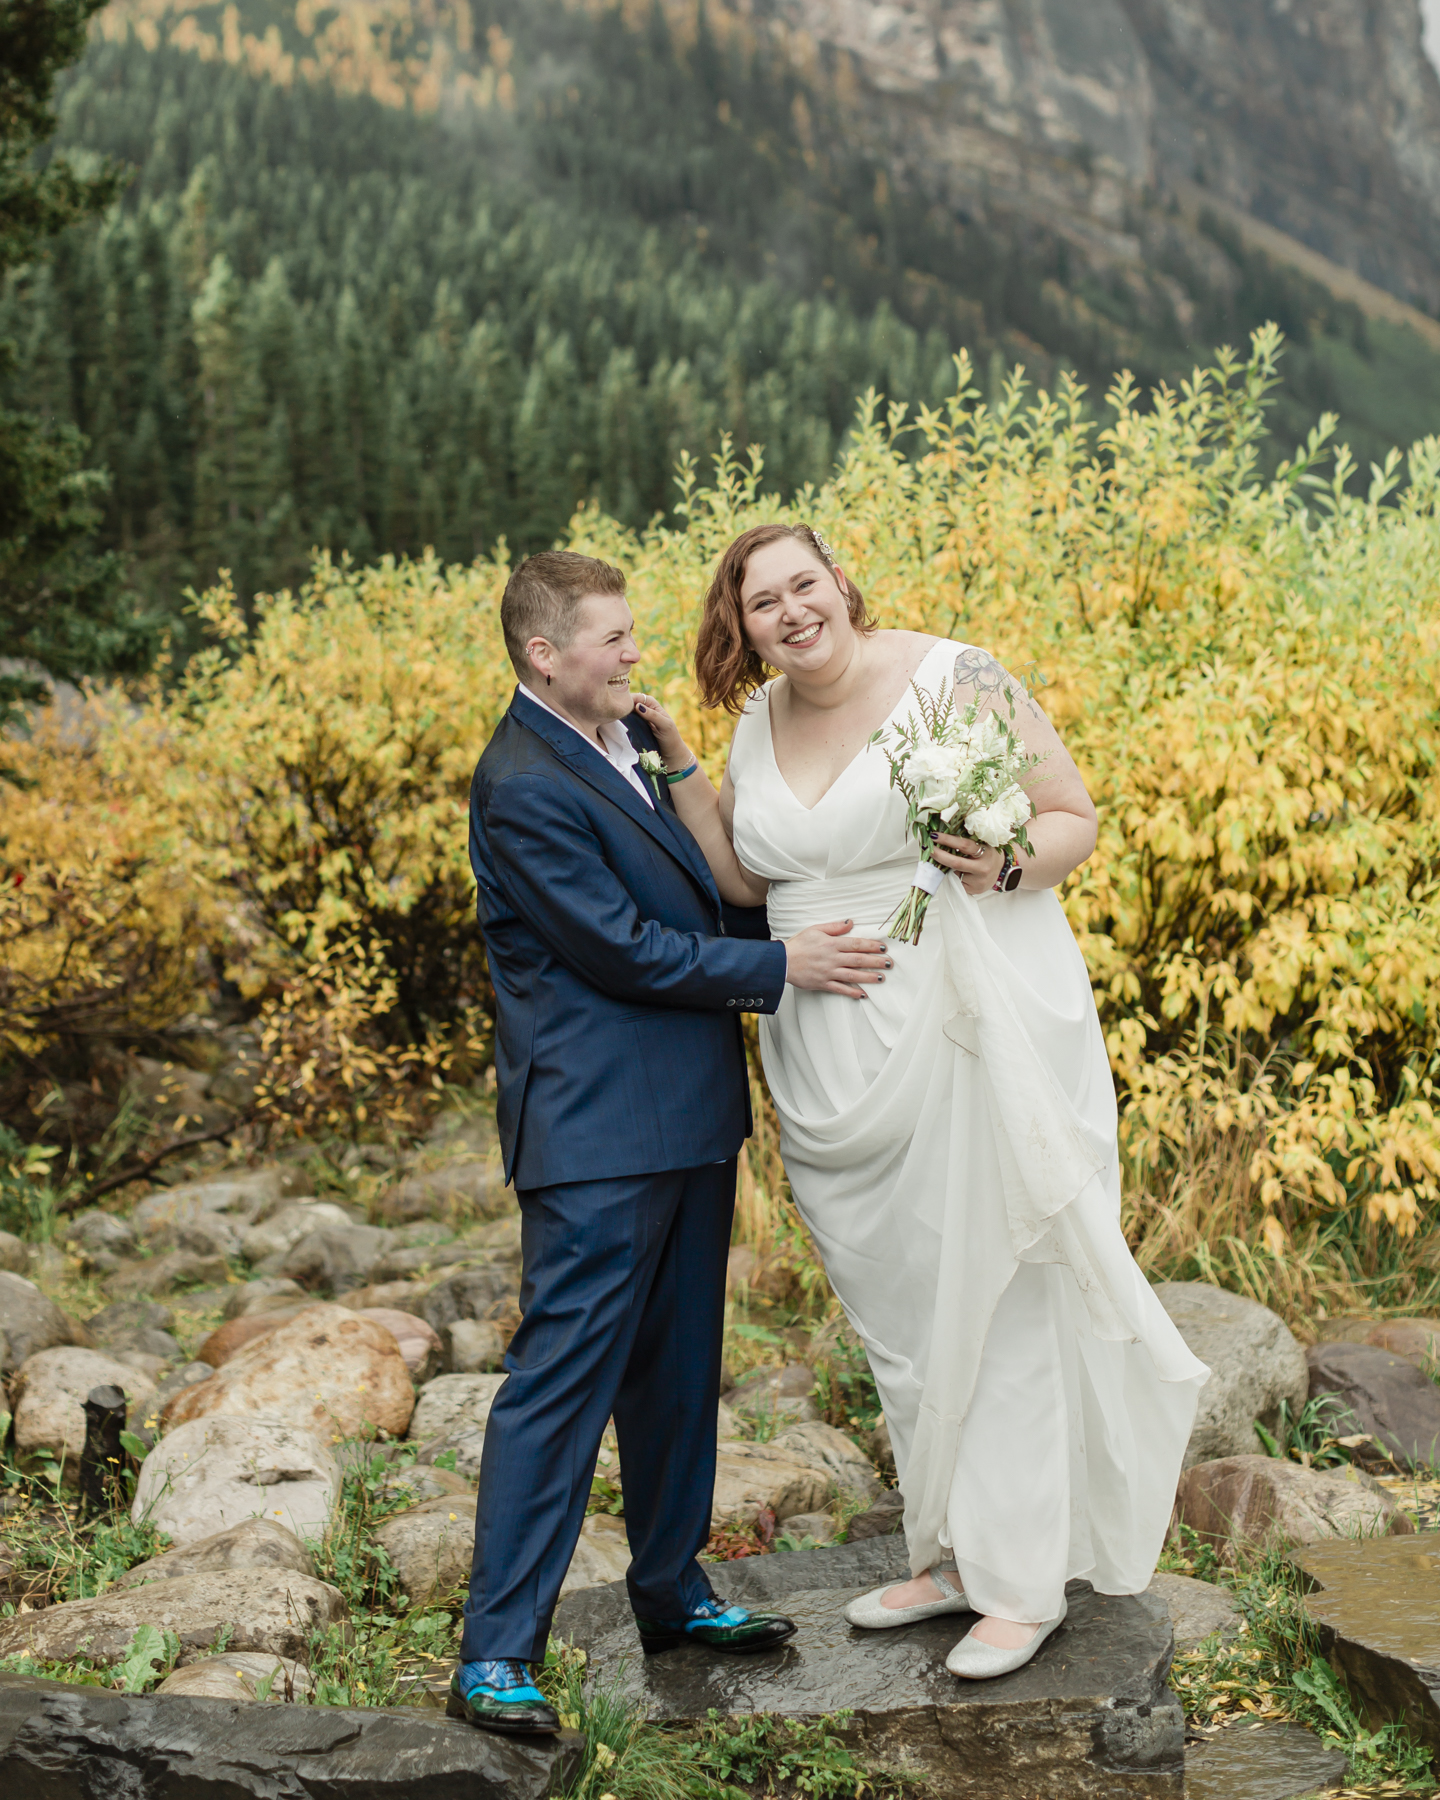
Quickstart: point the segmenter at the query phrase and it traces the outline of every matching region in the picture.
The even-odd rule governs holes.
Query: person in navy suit
[[[646,1652],[689,1641],[729,1652],[762,1650],[792,1635],[791,1621],[721,1604],[697,1558],[709,1538],[725,1281],[738,1151],[752,1124],[740,1014],[777,1009],[786,983],[862,997],[888,964],[884,943],[851,939],[849,920],[809,928],[786,943],[727,931],[722,904],[702,852],[675,813],[669,787],[692,772],[640,766],[657,741],[635,710],[628,678],[639,657],[621,571],[572,552],[544,552],[519,565],[505,589],[500,618],[520,686],[480,760],[471,789],[470,852],[496,1005],[497,1114],[507,1180],[513,1180],[522,1213],[522,1315],[484,1436],[471,1584],[449,1710],[479,1727],[521,1733],[559,1729],[528,1665],[543,1663],[553,1610],[581,1529],[603,1430],[614,1415],[631,1555],[627,1586]]]

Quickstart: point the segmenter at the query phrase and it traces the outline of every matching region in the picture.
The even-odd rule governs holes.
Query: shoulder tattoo
[[[967,646],[958,652],[954,661],[952,680],[955,688],[971,687],[981,704],[989,703],[993,707],[1005,704],[1012,711],[1026,708],[1036,719],[1043,716],[1031,693],[1031,682],[1011,675],[997,660],[986,651]]]

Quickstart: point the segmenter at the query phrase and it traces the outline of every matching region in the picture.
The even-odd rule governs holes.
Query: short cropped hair
[[[579,624],[578,609],[584,598],[596,594],[624,595],[627,585],[622,571],[598,559],[568,551],[545,551],[528,557],[513,570],[507,582],[501,602],[501,622],[507,651],[519,678],[531,681],[536,672],[526,653],[527,643],[540,636],[560,651],[571,643]]]
[[[823,540],[810,526],[779,523],[750,528],[734,540],[723,553],[705,597],[695,653],[695,665],[703,706],[738,714],[766,679],[766,666],[745,635],[741,594],[747,561],[757,549],[781,539],[794,538],[834,576],[837,572]],[[868,614],[862,592],[846,578],[841,578],[852,627],[868,636],[877,626]]]

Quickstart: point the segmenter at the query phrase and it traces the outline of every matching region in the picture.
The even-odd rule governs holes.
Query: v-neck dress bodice
[[[862,1001],[787,987],[779,1011],[760,1020],[760,1043],[792,1192],[850,1320],[865,1343],[885,1411],[906,1503],[905,1526],[914,1571],[954,1557],[971,1600],[982,1610],[1034,1622],[1054,1615],[1065,1579],[1087,1575],[1102,1592],[1131,1593],[1147,1585],[1162,1543],[1205,1369],[1194,1359],[1129,1254],[1120,1226],[1114,1086],[1085,965],[1055,892],[1040,889],[974,899],[950,876],[933,898],[919,944],[893,943],[894,968]],[[738,722],[731,754],[734,847],[742,865],[770,883],[766,909],[775,938],[827,920],[853,919],[856,936],[877,935],[910,884],[918,854],[880,746],[864,749],[811,809],[783,781],[770,738],[768,688],[754,698]],[[931,695],[954,674],[959,645],[936,639],[914,676]],[[887,722],[902,722],[915,703],[909,688]]]

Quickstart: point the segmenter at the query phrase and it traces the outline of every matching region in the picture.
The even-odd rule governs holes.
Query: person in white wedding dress
[[[955,1675],[984,1679],[1023,1665],[1065,1617],[1065,1582],[1083,1576],[1101,1593],[1128,1594],[1146,1587],[1161,1548],[1205,1369],[1191,1354],[1130,1256],[1121,1228],[1115,1092],[1087,972],[1054,888],[1094,850],[1096,815],[1077,769],[1039,707],[982,648],[870,625],[860,594],[809,528],[775,525],[749,530],[725,551],[707,595],[695,658],[704,702],[740,713],[720,794],[701,776],[673,720],[651,696],[636,699],[661,746],[677,806],[730,903],[766,906],[775,938],[811,925],[877,938],[914,875],[918,852],[874,732],[916,716],[914,687],[1001,709],[1043,764],[1033,785],[1032,855],[1015,859],[961,836],[942,836],[936,859],[946,870],[916,945],[893,941],[886,974],[819,993],[788,989],[777,1013],[760,1021],[760,1044],[793,1197],[822,1255],[830,1282],[868,1354],[895,1452],[913,1578],[851,1602],[850,1623],[878,1629],[945,1612],[980,1614],[947,1660]]]

